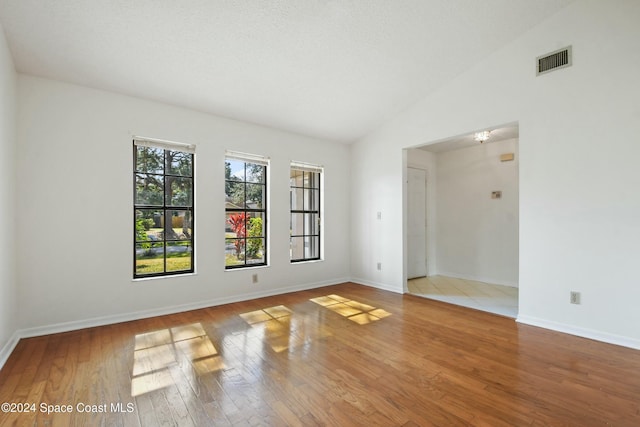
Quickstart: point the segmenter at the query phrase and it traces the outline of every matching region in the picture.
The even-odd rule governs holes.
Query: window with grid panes
[[[267,265],[267,174],[268,160],[261,156],[231,152],[227,152],[225,159],[225,269],[231,269]]]
[[[296,162],[292,162],[290,170],[290,256],[291,262],[298,262],[321,259],[321,189],[322,167]]]
[[[134,278],[138,278],[193,273],[194,269],[194,155],[195,147],[191,145],[144,139],[134,139],[134,210]]]

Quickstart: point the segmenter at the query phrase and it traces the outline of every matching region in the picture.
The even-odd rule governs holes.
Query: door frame
[[[420,277],[429,277],[429,261],[428,241],[429,237],[428,228],[429,221],[428,212],[428,171],[423,167],[407,166],[407,181],[406,179],[407,187],[407,227],[406,231],[407,241],[407,279],[413,278],[409,273],[410,265],[409,261],[411,250],[409,246],[410,220],[409,222],[410,211],[409,207],[411,203],[410,202],[411,197],[410,192],[410,183],[409,176],[410,170],[420,171],[424,176],[424,180],[422,184],[424,191],[424,197],[423,216],[424,238],[422,251],[424,254],[424,276],[415,276],[415,278]]]

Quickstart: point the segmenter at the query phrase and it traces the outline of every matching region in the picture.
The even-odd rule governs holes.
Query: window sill
[[[197,272],[192,272],[194,273],[189,273],[175,274],[159,276],[146,277],[134,278],[133,277],[132,282],[142,282],[162,279],[177,278],[183,277],[198,276]]]
[[[295,261],[290,261],[290,265],[307,264],[313,263],[317,263],[324,262],[324,259],[320,258],[322,259],[305,260]]]
[[[231,268],[229,269],[225,268],[224,272],[242,271],[260,269],[268,268],[271,266],[269,265],[257,265],[255,266],[250,266]]]

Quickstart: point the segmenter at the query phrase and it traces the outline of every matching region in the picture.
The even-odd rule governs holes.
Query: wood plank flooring
[[[640,426],[640,352],[516,323],[513,319],[409,295],[400,295],[353,284],[344,284],[102,327],[21,340],[0,373],[0,402],[9,402],[14,412],[0,412],[0,425],[152,426],[447,426],[454,425],[513,426],[567,425],[572,426]]]

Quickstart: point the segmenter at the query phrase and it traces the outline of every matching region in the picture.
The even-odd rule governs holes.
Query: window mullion
[[[164,273],[168,272],[167,271],[167,220],[171,222],[172,219],[168,214],[166,206],[166,199],[165,201],[165,206],[163,211],[164,215],[164,219],[163,242],[163,257]],[[165,198],[166,196],[166,187],[165,189]]]

